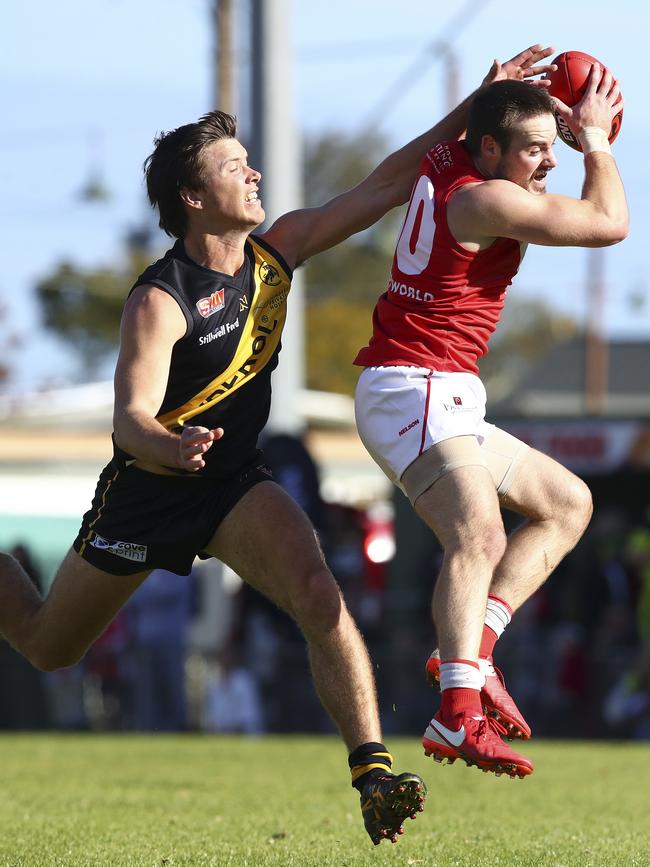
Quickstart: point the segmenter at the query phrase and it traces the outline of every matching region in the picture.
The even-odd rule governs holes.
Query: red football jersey
[[[463,185],[485,180],[473,163],[463,142],[447,141],[435,146],[423,159],[396,248],[388,290],[379,298],[373,314],[373,334],[368,346],[360,350],[354,363],[362,366],[411,365],[443,372],[456,371],[476,373],[478,359],[487,352],[487,343],[498,322],[508,286],[517,272],[522,257],[519,241],[501,237],[485,250],[474,253],[463,248],[452,235],[447,224],[447,205],[452,193]]]

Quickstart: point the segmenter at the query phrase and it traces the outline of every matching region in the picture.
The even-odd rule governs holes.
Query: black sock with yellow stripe
[[[391,773],[392,763],[392,757],[383,744],[370,742],[361,745],[351,752],[348,759],[352,777],[352,786],[360,791],[371,775],[377,775]]]

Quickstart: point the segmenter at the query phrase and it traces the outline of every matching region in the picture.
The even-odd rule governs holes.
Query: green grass
[[[399,760],[399,769],[420,772],[430,788],[426,810],[394,847],[385,841],[375,850],[362,827],[357,795],[349,786],[345,751],[338,739],[323,737],[267,737],[253,740],[206,736],[150,737],[145,736],[5,735],[0,737],[0,866],[31,867],[35,865],[161,867],[224,865],[259,867],[356,867],[360,865],[411,865],[419,867],[602,867],[647,867],[650,863],[650,748],[640,744],[537,742],[525,749],[538,766],[534,776],[523,781],[483,774],[460,763],[441,767],[422,755],[416,739],[392,739],[389,745]]]

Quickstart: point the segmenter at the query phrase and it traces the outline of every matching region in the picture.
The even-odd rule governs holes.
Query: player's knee
[[[495,523],[486,528],[480,538],[485,557],[491,566],[496,566],[501,560],[505,552],[507,544],[507,537],[503,525]]]
[[[334,578],[327,568],[324,566],[307,572],[300,582],[299,587],[292,604],[297,621],[302,628],[310,632],[316,631],[325,632],[335,628],[340,621],[344,606],[340,590]]]
[[[19,582],[29,580],[22,565],[12,554],[0,551],[0,580],[6,576],[7,580]],[[41,594],[34,593],[35,597]],[[33,606],[33,600],[31,604]]]
[[[577,477],[572,477],[567,494],[567,499],[562,520],[563,524],[571,535],[579,537],[583,534],[591,519],[593,511],[593,502],[591,492],[586,484]]]
[[[0,551],[0,574],[2,574],[6,571],[13,570],[17,567],[17,562],[13,556],[7,553]]]
[[[500,562],[506,550],[507,538],[503,525],[495,522],[478,527],[465,527],[459,535],[456,545],[456,555],[468,559],[477,566],[481,563],[492,569]]]
[[[26,648],[25,654],[32,665],[40,671],[49,673],[74,666],[83,658],[85,651],[81,651],[73,648],[52,648],[40,646],[35,646],[32,648]]]

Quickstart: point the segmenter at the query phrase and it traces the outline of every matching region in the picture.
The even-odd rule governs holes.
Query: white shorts
[[[440,476],[459,466],[478,465],[487,467],[492,473],[500,493],[505,493],[505,484],[511,480],[515,458],[520,459],[527,447],[518,440],[485,421],[486,391],[477,375],[460,372],[443,373],[409,366],[366,367],[359,378],[355,396],[355,413],[359,435],[370,455],[385,473],[412,501]],[[434,466],[430,460],[419,462],[429,476],[423,479],[421,472],[414,474],[419,477],[405,488],[402,478],[406,469],[433,446],[456,437],[471,437],[469,450],[467,441],[458,441],[461,449],[447,454]],[[481,448],[491,437],[497,452],[492,456],[489,448]]]

